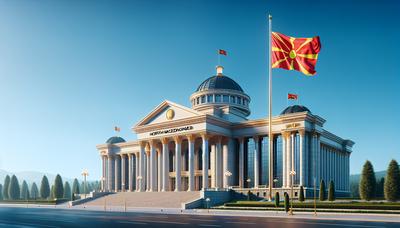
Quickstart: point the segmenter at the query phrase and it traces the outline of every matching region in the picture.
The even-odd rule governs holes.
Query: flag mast
[[[272,15],[268,15],[269,23],[269,34],[268,32],[269,40],[269,91],[269,120],[268,118],[269,126],[268,136],[269,142],[269,200],[272,201],[272,193],[273,175],[273,145],[272,124],[272,68],[271,63],[272,65],[271,52],[272,52],[271,47],[272,39],[271,41],[272,25]]]

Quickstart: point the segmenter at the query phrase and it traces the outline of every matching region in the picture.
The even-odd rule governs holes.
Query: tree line
[[[389,201],[400,201],[400,172],[399,165],[396,160],[393,159],[389,164],[386,174],[386,177],[382,178],[378,181],[376,179],[374,170],[373,166],[371,162],[367,160],[364,165],[358,187],[359,196],[361,199],[369,201],[370,200],[383,197]]]
[[[43,176],[39,188],[35,182],[32,183],[30,189],[29,188],[27,183],[24,179],[21,186],[19,183],[18,178],[14,175],[10,176],[8,174],[5,178],[3,185],[0,183],[0,200],[39,200],[37,199],[46,200],[62,199],[73,200],[74,198],[74,194],[86,193],[86,194],[94,190],[99,190],[100,185],[98,181],[94,182],[87,182],[86,186],[84,186],[84,182],[79,183],[79,181],[75,178],[71,187],[68,181],[63,183],[61,176],[58,173],[51,188],[48,179],[46,175]],[[87,190],[84,192],[82,191]]]

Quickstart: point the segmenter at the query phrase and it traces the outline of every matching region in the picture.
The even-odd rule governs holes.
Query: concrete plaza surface
[[[319,213],[316,217],[311,213],[297,213],[293,216],[289,216],[285,213],[279,212],[241,211],[211,210],[186,210],[172,209],[136,208],[127,208],[126,212],[124,207],[117,207],[107,208],[105,212],[103,207],[91,207],[79,206],[70,208],[66,205],[51,206],[46,205],[9,205],[2,204],[0,207],[0,227],[90,227],[94,226],[107,227],[137,227],[135,226],[170,227],[182,226],[191,227],[241,227],[245,226],[258,227],[336,227],[340,226],[347,227],[400,227],[400,215],[394,215],[351,214]]]

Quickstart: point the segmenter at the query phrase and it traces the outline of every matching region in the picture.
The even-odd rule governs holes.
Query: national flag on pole
[[[115,126],[114,129],[116,132],[120,132],[121,129],[119,127]]]
[[[298,95],[296,94],[294,94],[288,93],[288,95],[287,99],[292,100],[297,100],[298,99]]]
[[[318,36],[311,38],[298,38],[290,37],[280,33],[272,32],[272,43],[271,41],[272,48],[271,52],[272,60],[272,68],[282,68],[288,70],[296,70],[302,72],[303,74],[311,76],[316,74],[315,68],[317,61],[319,51],[320,53],[321,45],[320,40]]]
[[[225,50],[219,49],[219,52],[217,52],[221,55],[227,56],[227,52]]]

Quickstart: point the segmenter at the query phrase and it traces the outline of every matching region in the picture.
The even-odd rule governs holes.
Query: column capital
[[[148,144],[150,148],[157,146],[156,145],[156,140],[152,139],[148,141]]]
[[[140,147],[145,147],[147,144],[147,142],[145,141],[139,141],[138,143]]]
[[[291,132],[289,131],[285,131],[281,132],[281,133],[284,138],[288,138],[290,136]]]
[[[217,143],[221,144],[222,140],[222,136],[217,135],[217,136],[214,137]]]
[[[173,138],[176,144],[181,144],[182,140],[183,139],[179,136],[174,136]]]
[[[126,154],[119,154],[121,158],[124,158]]]
[[[209,140],[211,136],[212,135],[210,135],[205,132],[200,134],[202,135],[201,136],[203,140]]]
[[[190,135],[186,135],[187,139],[189,142],[190,144],[190,142],[194,142],[196,138],[197,137],[193,134],[188,134]]]
[[[169,138],[162,138],[161,141],[163,145],[170,143],[169,142]]]
[[[243,143],[245,138],[243,137],[239,137],[235,138],[240,142],[238,143]]]
[[[313,137],[319,137],[320,135],[320,133],[316,131],[313,131],[312,134]]]
[[[298,130],[299,135],[303,137],[305,134],[305,129],[302,129]]]
[[[260,138],[260,136],[258,135],[256,135],[252,137],[255,142],[258,142]]]

